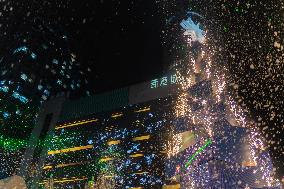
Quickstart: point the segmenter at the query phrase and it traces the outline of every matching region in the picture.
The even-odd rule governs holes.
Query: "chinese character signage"
[[[160,86],[162,87],[163,86],[167,86],[168,82],[167,84],[167,77],[164,77],[160,79]]]
[[[171,80],[171,84],[176,84],[177,82],[177,75],[175,74],[170,76]]]
[[[158,88],[159,86],[159,80],[157,79],[155,79],[151,81],[151,88]]]
[[[151,80],[151,85],[150,83],[151,89],[153,89],[163,87],[165,87],[169,85],[177,84],[178,82],[178,78],[177,74],[171,74],[173,75],[163,77],[158,79]]]

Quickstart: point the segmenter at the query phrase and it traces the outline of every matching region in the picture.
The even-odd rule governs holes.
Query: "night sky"
[[[78,55],[78,61],[91,65],[94,71],[92,78],[94,81],[94,91],[108,90],[151,79],[155,75],[159,74],[163,69],[163,52],[160,40],[161,24],[157,13],[157,7],[150,3],[144,3],[138,1],[134,3],[115,1],[111,2],[91,3],[82,3],[78,5],[69,5],[80,8],[71,10],[69,15],[79,15],[74,18],[74,22],[68,26],[68,30],[73,38],[72,41],[72,46]]]
[[[7,17],[2,19],[7,20],[7,29],[11,31],[16,30],[19,24],[27,23],[25,27],[29,27],[33,18],[37,17],[67,33],[71,48],[74,53],[78,62],[87,67],[88,66],[92,68],[91,81],[93,81],[93,91],[99,92],[121,87],[143,81],[152,79],[154,75],[160,75],[164,69],[163,58],[163,50],[161,42],[161,20],[158,11],[158,6],[154,3],[147,3],[140,1],[122,1],[65,1],[64,3],[47,1],[34,1],[33,3],[17,2],[16,5],[11,4],[13,11],[6,11]]]
[[[72,51],[76,56],[77,61],[85,68],[90,67],[92,71],[89,77],[93,92],[97,93],[114,89],[149,80],[165,73],[170,63],[166,58],[168,51],[165,41],[167,37],[164,33],[165,25],[165,20],[170,18],[176,13],[177,9],[165,13],[161,5],[162,1],[124,0],[120,1],[112,0],[76,1],[26,1],[18,0],[14,2],[0,2],[1,6],[7,5],[0,14],[2,42],[3,45],[9,43],[9,34],[16,30],[20,24],[30,28],[33,19],[37,17],[49,24],[57,27],[64,31],[68,37]],[[250,112],[251,116],[256,118],[265,137],[269,142],[269,148],[275,161],[277,170],[283,175],[284,152],[283,148],[284,108],[283,99],[284,95],[283,88],[284,71],[283,59],[273,59],[277,56],[283,57],[283,48],[273,51],[270,46],[277,46],[273,40],[277,38],[281,44],[283,40],[283,17],[279,16],[284,11],[280,7],[280,1],[271,1],[260,2],[255,5],[252,0],[245,3],[233,0],[230,4],[225,1],[217,1],[210,6],[203,4],[204,16],[218,22],[218,27],[211,23],[209,27],[221,33],[217,38],[216,44],[222,46],[220,53],[227,58],[216,58],[229,63],[228,69],[232,73],[232,87],[239,103],[244,105]],[[270,65],[262,64],[271,50],[272,61]],[[275,24],[274,29],[267,25],[265,19],[272,19],[271,23]],[[277,61],[281,61],[282,66],[275,67]],[[197,7],[202,7],[202,3],[198,3]],[[267,77],[265,73],[271,68]],[[255,62],[254,66],[249,62]],[[265,32],[270,28],[269,32]]]

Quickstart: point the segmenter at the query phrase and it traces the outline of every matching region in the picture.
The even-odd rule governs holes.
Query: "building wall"
[[[63,188],[74,185],[81,188],[92,177],[96,178],[103,176],[109,178],[109,182],[115,181],[117,188],[134,188],[139,187],[160,188],[162,184],[163,178],[164,166],[161,160],[165,158],[165,153],[163,150],[161,134],[164,128],[170,124],[168,117],[170,116],[170,101],[165,99],[159,99],[144,103],[122,107],[115,110],[96,113],[90,116],[74,120],[71,122],[62,122],[56,126],[54,137],[49,147],[48,154],[43,173],[43,185],[52,173],[53,175],[55,186],[59,188]],[[69,181],[64,182],[63,178],[68,178]]]
[[[123,90],[123,101],[119,100],[115,103],[114,99],[122,95],[117,95],[117,91],[92,98],[71,102],[66,101],[62,113],[66,115],[73,115],[64,120],[60,119],[55,128],[54,135],[50,143],[40,185],[44,185],[52,180],[56,188],[66,188],[70,187],[81,188],[90,183],[94,183],[100,186],[109,185],[108,188],[124,188],[141,189],[169,187],[194,188],[234,188],[248,186],[254,188],[264,188],[270,186],[278,187],[278,183],[273,181],[273,175],[272,164],[268,153],[262,146],[260,137],[249,128],[243,127],[236,121],[236,117],[227,116],[230,109],[223,92],[217,99],[212,86],[212,80],[202,79],[191,85],[184,93],[186,98],[182,102],[186,110],[186,114],[176,114],[181,102],[179,100],[180,95],[170,91],[176,86],[157,85],[156,79],[148,83],[137,85],[128,91],[135,91],[130,94]],[[127,96],[131,102],[141,102],[136,104],[126,103]],[[154,91],[158,91],[156,96],[164,98],[155,98]],[[89,107],[86,112],[82,110],[85,106]],[[231,125],[232,121],[239,124]],[[159,84],[163,79],[158,79]],[[143,93],[143,89],[147,91]]]

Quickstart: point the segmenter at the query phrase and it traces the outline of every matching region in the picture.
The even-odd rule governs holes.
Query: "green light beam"
[[[206,143],[195,152],[188,161],[185,166],[185,169],[189,168],[188,167],[198,154],[201,152],[207,147],[211,144],[212,144],[212,142],[210,138]]]

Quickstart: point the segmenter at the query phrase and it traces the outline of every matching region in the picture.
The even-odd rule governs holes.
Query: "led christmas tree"
[[[228,72],[225,67],[217,65],[213,58],[216,51],[213,46],[209,46],[210,34],[203,25],[205,22],[199,14],[192,12],[187,12],[186,18],[181,20],[180,27],[183,32],[182,38],[187,45],[181,49],[188,51],[184,55],[183,60],[178,60],[173,69],[178,73],[178,80],[180,84],[179,94],[176,101],[175,110],[175,126],[172,132],[172,136],[167,144],[168,152],[167,176],[170,181],[180,183],[181,188],[281,188],[280,184],[274,177],[274,172],[270,156],[266,149],[264,141],[253,121],[249,121],[242,109],[238,104],[234,102],[233,98],[229,91],[228,80]]]

